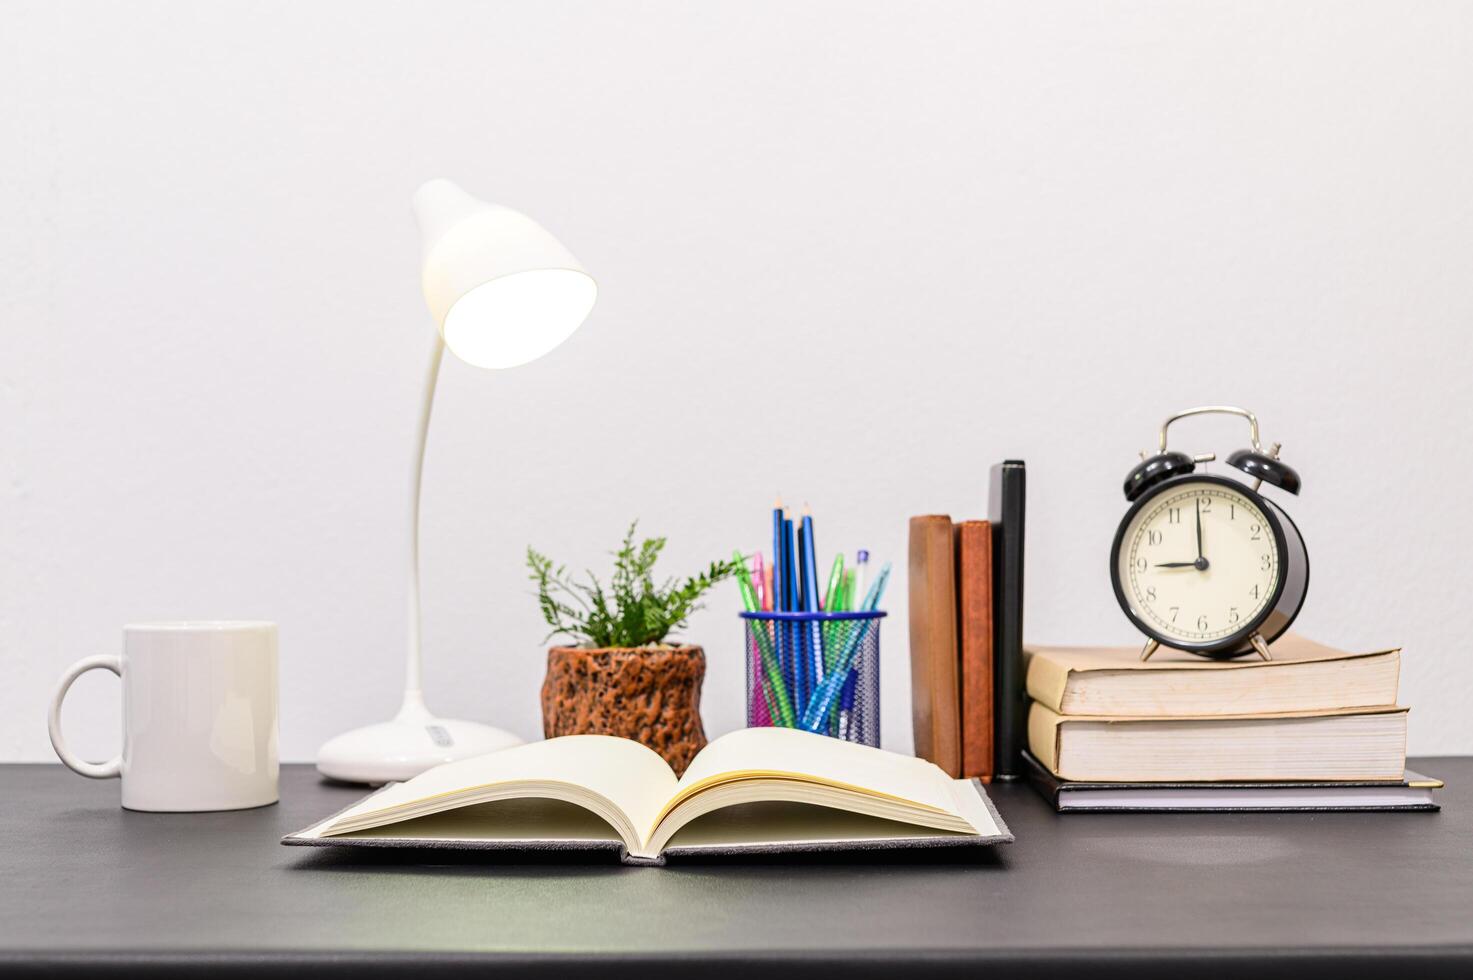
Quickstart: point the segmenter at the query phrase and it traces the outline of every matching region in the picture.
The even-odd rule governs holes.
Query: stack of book
[[[1027,649],[1026,686],[1030,698],[1027,764],[1034,783],[1059,810],[1436,809],[1431,792],[1442,784],[1404,769],[1408,709],[1397,706],[1399,649],[1357,654],[1332,649],[1291,634],[1272,644],[1273,660],[1210,660],[1163,648],[1148,662],[1140,662],[1138,649],[1037,647]]]

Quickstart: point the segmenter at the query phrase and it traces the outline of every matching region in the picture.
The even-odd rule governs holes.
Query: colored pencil
[[[796,623],[783,622],[787,648],[786,665],[789,675],[790,690],[796,703],[800,705],[806,702],[808,694],[806,663],[801,631],[794,628]],[[785,509],[782,522],[784,551],[783,566],[785,611],[801,611],[799,582],[794,523]]]
[[[785,539],[783,533],[783,522],[784,508],[779,494],[773,509],[773,551],[772,560],[774,583],[770,604],[773,611],[786,611],[786,592],[788,585],[788,578],[785,568]],[[793,690],[791,677],[788,667],[788,655],[785,631],[780,621],[772,621],[771,627],[776,659],[784,678],[785,690],[791,694]]]

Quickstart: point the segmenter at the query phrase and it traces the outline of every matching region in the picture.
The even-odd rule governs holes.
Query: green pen
[[[844,557],[842,552],[837,554],[832,565],[825,592],[823,607],[824,611],[838,611],[836,603],[840,598],[839,592],[842,587],[844,575]]]

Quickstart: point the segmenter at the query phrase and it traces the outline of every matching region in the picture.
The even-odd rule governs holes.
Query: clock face
[[[1227,483],[1188,480],[1169,482],[1134,510],[1120,536],[1116,558],[1119,590],[1141,624],[1162,642],[1197,647],[1208,646],[1246,635],[1265,618],[1278,594],[1282,563],[1278,542],[1281,536],[1252,498]]]

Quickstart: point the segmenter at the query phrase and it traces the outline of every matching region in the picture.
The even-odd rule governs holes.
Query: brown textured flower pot
[[[706,741],[698,708],[706,660],[700,646],[630,648],[580,648],[556,647],[549,649],[547,673],[541,693],[546,738],[576,734],[605,734],[637,740],[660,754],[679,776]]]

